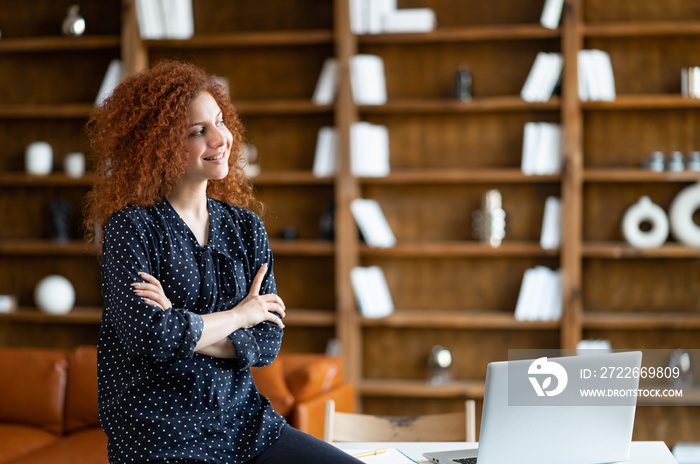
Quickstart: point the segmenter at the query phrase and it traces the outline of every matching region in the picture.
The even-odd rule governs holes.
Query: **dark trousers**
[[[280,437],[267,449],[245,464],[278,464],[310,463],[317,464],[357,464],[362,462],[357,459],[329,444],[317,438],[286,425],[282,429]]]

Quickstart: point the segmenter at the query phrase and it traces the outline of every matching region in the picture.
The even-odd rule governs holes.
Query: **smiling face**
[[[201,92],[192,99],[189,106],[189,123],[187,135],[188,158],[182,182],[203,183],[210,179],[224,179],[228,173],[229,168],[228,163],[234,137],[224,123],[221,110],[212,95],[207,92]]]

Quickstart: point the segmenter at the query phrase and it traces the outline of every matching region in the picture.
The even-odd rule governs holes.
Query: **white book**
[[[194,21],[192,0],[174,0],[174,21],[172,38],[184,40],[192,38],[194,35]]]
[[[391,13],[396,6],[395,1],[389,0],[367,0],[368,8],[367,12],[368,16],[368,28],[367,32],[370,34],[378,34],[383,32],[385,19],[387,15]]]
[[[350,146],[351,168],[352,174],[358,177],[383,177],[389,174],[390,169],[389,160],[389,138],[387,126],[376,125],[362,121],[353,124],[350,128]]]
[[[429,32],[435,29],[436,23],[436,19],[434,11],[429,8],[413,8],[411,9],[401,9],[390,12],[384,16],[383,31],[387,33],[422,33]]]
[[[549,53],[543,52],[538,52],[521,91],[521,98],[526,101],[530,102],[541,101],[541,96],[543,93],[543,87],[553,64],[552,58]]]
[[[694,98],[700,98],[700,67],[692,67],[692,78],[691,82],[692,94]]]
[[[557,29],[560,22],[564,1],[565,0],[546,0],[541,15],[540,20],[540,24],[544,27],[550,29]]]
[[[588,73],[586,69],[587,67],[588,55],[586,50],[580,50],[577,54],[577,66],[578,88],[578,94],[580,101],[589,101],[591,93]]]
[[[360,313],[365,317],[372,318],[376,318],[385,317],[393,313],[394,309],[393,301],[383,271],[379,266],[361,267],[357,266],[351,270],[351,281]]]
[[[515,311],[515,317],[517,320],[526,321],[534,320],[536,316],[536,310],[540,300],[541,288],[537,268],[529,268],[524,272]]]
[[[157,39],[162,39],[164,36],[164,27],[162,21],[162,17],[160,5],[160,0],[136,0],[136,12],[140,35],[142,39],[148,40]]]
[[[335,100],[338,83],[338,62],[336,58],[330,57],[325,60],[312,97],[313,102],[318,105],[324,105],[331,104]]]
[[[559,53],[548,53],[548,65],[546,69],[546,73],[544,73],[537,101],[541,101],[543,102],[547,101],[551,98],[560,79],[563,67],[563,56]]]
[[[396,243],[396,239],[390,226],[378,202],[372,199],[356,199],[351,202],[351,210],[356,223],[362,234],[368,246],[373,247],[384,248],[393,247]]]
[[[562,140],[561,133],[561,128],[560,124],[542,122],[537,125],[540,133],[538,139],[538,146],[535,163],[534,174],[541,175],[555,174],[560,172],[561,162],[561,144]]]
[[[161,20],[163,27],[163,38],[167,39],[174,38],[176,26],[176,8],[174,0],[159,0],[159,12],[161,16]]]
[[[351,58],[350,63],[350,76],[353,100],[357,105],[380,105],[385,104],[387,99],[386,84],[383,61],[381,57],[375,55],[359,54]]]
[[[524,174],[528,175],[532,175],[536,173],[536,159],[538,151],[540,134],[541,134],[539,123],[535,122],[528,122],[524,124],[523,139],[522,155],[521,164],[521,169]]]
[[[561,273],[542,266],[541,273],[544,285],[543,286],[542,298],[538,320],[551,321],[561,319],[562,307]]]
[[[605,101],[614,101],[616,97],[616,93],[614,79],[614,75],[611,60],[609,55],[607,52],[600,50],[590,50],[591,55],[596,77],[598,81],[599,93],[599,99]]]
[[[349,0],[349,15],[351,32],[356,35],[366,34],[368,31],[368,26],[367,9],[369,0]]]
[[[121,61],[117,59],[110,60],[110,62],[100,87],[95,101],[95,105],[98,106],[102,105],[104,101],[108,98],[121,81],[123,74],[123,67]]]
[[[543,217],[540,240],[540,244],[543,249],[555,249],[559,248],[561,239],[561,202],[559,198],[552,196],[546,198]]]
[[[312,172],[315,177],[329,177],[335,175],[337,162],[337,131],[335,127],[320,127],[318,134],[314,162]]]

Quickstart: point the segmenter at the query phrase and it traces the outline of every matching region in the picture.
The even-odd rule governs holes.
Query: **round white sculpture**
[[[676,196],[671,204],[669,212],[672,233],[678,241],[688,246],[695,247],[700,247],[700,227],[694,222],[693,217],[694,213],[700,208],[700,182],[683,189]]]
[[[658,205],[654,204],[648,196],[642,196],[639,201],[628,208],[623,218],[622,229],[623,234],[627,242],[634,247],[639,248],[655,248],[664,244],[668,238],[669,230],[669,223],[668,218],[664,210]],[[641,230],[640,225],[646,222],[650,223],[651,227],[648,231]]]
[[[53,151],[51,145],[46,142],[41,141],[37,141],[28,145],[25,152],[25,167],[28,174],[41,175],[51,174],[53,167]]]
[[[59,275],[49,275],[41,280],[35,288],[34,295],[35,302],[39,309],[47,314],[58,315],[62,315],[68,313],[73,308],[75,301],[75,291],[73,286],[69,280]]]

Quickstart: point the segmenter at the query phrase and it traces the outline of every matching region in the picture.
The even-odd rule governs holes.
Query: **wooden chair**
[[[420,416],[380,416],[363,414],[336,412],[334,400],[326,401],[324,432],[324,440],[328,442],[396,442],[414,441],[425,442],[460,441],[475,442],[475,400],[466,400],[464,412],[424,415]]]

